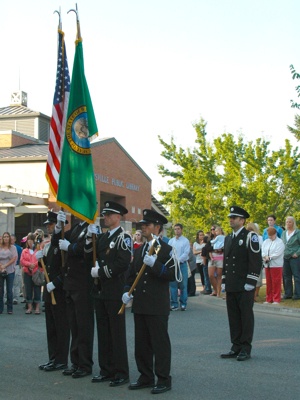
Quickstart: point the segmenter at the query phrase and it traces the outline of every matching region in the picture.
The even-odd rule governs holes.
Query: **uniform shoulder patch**
[[[124,244],[125,242],[126,246],[130,248],[131,246],[131,239],[128,237],[124,239]]]
[[[256,234],[252,235],[251,240],[251,241],[255,243],[259,242],[258,236]]]

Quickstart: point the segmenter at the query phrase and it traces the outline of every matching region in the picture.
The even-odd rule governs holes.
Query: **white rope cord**
[[[248,248],[250,242],[250,247],[251,251],[255,253],[259,253],[261,251],[261,247],[259,241],[258,235],[257,234],[253,232],[249,232],[247,236],[246,243],[246,247]],[[252,244],[252,238],[251,240],[252,235],[256,235],[258,240],[258,250],[253,249]]]
[[[176,249],[173,246],[173,255],[175,271],[175,278],[178,283],[182,282],[183,278],[182,273],[180,267],[180,262],[177,255]]]

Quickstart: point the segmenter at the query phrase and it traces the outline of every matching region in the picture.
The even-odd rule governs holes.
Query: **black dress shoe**
[[[243,361],[247,360],[251,358],[250,354],[246,353],[248,352],[242,351],[238,354],[237,359],[237,361]]]
[[[110,381],[114,378],[107,376],[97,375],[99,376],[93,376],[92,380],[90,381],[94,383],[103,382]]]
[[[67,369],[67,364],[52,363],[54,364],[50,365],[49,365],[44,368],[44,371],[50,372],[53,371],[62,370],[63,368],[63,370]]]
[[[231,350],[227,353],[224,353],[220,355],[220,357],[225,359],[228,358],[238,358],[236,357],[240,354],[237,352],[235,352]]]
[[[171,390],[171,385],[156,385],[151,391],[152,394],[158,394],[166,392],[166,391]]]
[[[154,386],[154,382],[143,382],[137,381],[129,384],[128,389],[133,390],[141,389],[146,388],[152,387]]]
[[[72,375],[72,376],[74,379],[81,378],[86,376],[91,375],[91,372],[88,372],[82,369],[78,368]]]
[[[114,378],[116,379],[112,379],[109,384],[110,387],[114,387],[123,385],[129,382],[129,378]]]
[[[53,365],[53,361],[49,360],[51,361],[46,362],[48,363],[40,364],[38,368],[41,370],[44,370],[44,368],[49,366]]]
[[[66,376],[70,376],[77,371],[78,368],[76,366],[72,365],[70,368],[66,369],[61,373]]]

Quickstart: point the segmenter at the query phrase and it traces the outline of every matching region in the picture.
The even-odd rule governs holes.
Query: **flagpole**
[[[76,10],[74,9],[70,9],[68,12],[68,13],[72,11],[75,12],[76,16],[77,28],[77,41],[81,40],[82,41],[81,33],[80,28],[79,14],[78,11],[77,2],[76,4]]]
[[[76,14],[77,32],[77,37],[76,42],[82,41],[80,26],[79,16],[77,2],[76,5],[76,9],[71,9],[68,11],[68,15],[70,12],[74,12]],[[96,252],[96,239],[95,234],[92,234],[92,239],[93,257],[93,268],[96,264],[97,257]],[[94,278],[94,284],[97,285],[98,283],[98,279],[96,278]]]
[[[59,17],[58,30],[62,31],[62,26],[61,11],[61,7],[59,7],[59,11],[55,10],[54,13],[54,14],[57,13]],[[62,268],[64,268],[65,264],[65,252],[61,250],[61,256],[62,264]],[[64,222],[62,222],[61,238],[64,239]],[[62,102],[64,102],[64,98],[65,96],[63,91],[62,98]],[[61,207],[61,211],[64,211],[64,209],[65,208]]]
[[[61,14],[61,7],[59,7],[59,11],[56,10],[53,12],[54,14],[57,13],[59,17],[59,21],[58,28],[60,30],[62,30]]]

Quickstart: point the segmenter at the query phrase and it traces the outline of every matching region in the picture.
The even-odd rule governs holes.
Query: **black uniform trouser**
[[[135,328],[135,357],[138,370],[141,375],[139,379],[140,382],[149,383],[155,382],[154,372],[158,379],[156,384],[171,384],[170,367],[171,369],[171,345],[168,330],[168,315],[152,315],[134,314]]]
[[[87,290],[82,290],[78,291],[72,290],[66,292],[67,311],[68,319],[70,326],[72,338],[71,340],[70,357],[73,365],[90,373],[92,372],[93,360],[93,349],[94,327],[94,315],[92,298],[91,297]]]
[[[250,291],[234,292],[227,292],[226,297],[227,309],[229,322],[231,341],[232,345],[231,350],[237,352],[244,350],[249,354],[251,353],[254,328],[254,315],[253,311],[254,297],[254,290]]]
[[[100,375],[107,376],[118,379],[123,378],[128,378],[129,372],[126,337],[125,313],[118,315],[118,312],[122,305],[122,301],[118,300],[111,300],[95,299],[95,306],[98,340],[98,356],[100,371]]]
[[[70,330],[67,318],[66,303],[64,302],[57,303],[56,305],[52,305],[51,303],[45,302],[45,316],[46,322],[47,342],[48,348],[49,360],[53,360],[56,364],[67,364],[68,360],[70,337]]]

